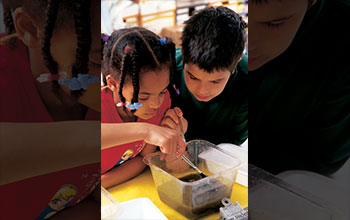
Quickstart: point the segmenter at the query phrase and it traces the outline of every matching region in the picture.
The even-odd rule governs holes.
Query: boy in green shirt
[[[350,36],[345,27],[349,25],[349,6],[348,1],[340,0],[281,0],[254,0],[249,3],[249,22],[250,28],[249,47],[250,123],[250,145],[249,162],[271,173],[276,174],[288,170],[307,170],[326,175],[330,175],[339,169],[348,160],[350,153],[350,87],[349,42]]]
[[[246,56],[242,55],[245,47],[246,41],[245,23],[238,14],[226,7],[220,7],[216,8],[205,8],[185,22],[186,25],[182,34],[182,48],[176,50],[176,70],[169,88],[172,100],[172,105],[178,107],[175,111],[169,110],[162,123],[170,127],[178,127],[177,113],[188,120],[188,129],[186,135],[186,140],[201,139],[209,141],[215,144],[226,143],[232,143],[238,145],[242,144],[248,137],[248,79],[247,60]]]

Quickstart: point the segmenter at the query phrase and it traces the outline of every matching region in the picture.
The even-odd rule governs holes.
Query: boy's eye
[[[212,83],[217,84],[221,82],[221,80],[214,80],[216,81],[211,81]]]
[[[195,80],[199,80],[197,78],[192,75],[189,74],[190,79]]]
[[[273,21],[271,22],[263,22],[263,24],[270,28],[276,28],[283,24],[285,21]]]

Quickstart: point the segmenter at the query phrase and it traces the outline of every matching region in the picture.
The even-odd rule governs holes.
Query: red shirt
[[[102,150],[101,153],[101,173],[105,173],[116,165],[118,165],[130,158],[133,158],[139,154],[142,150],[145,144],[144,140],[121,145],[120,145]],[[109,90],[102,90],[101,93],[101,123],[124,123],[120,117],[116,109],[116,106],[113,99],[113,93]],[[156,115],[149,119],[145,120],[138,118],[136,122],[146,122],[152,124],[159,125],[164,115],[171,105],[171,101],[170,96],[168,91],[165,96],[164,100],[161,106]]]
[[[91,193],[91,192],[100,181],[100,163],[96,163],[72,168],[29,178],[0,186],[0,204],[1,210],[0,215],[0,219],[40,219],[53,214],[59,209],[74,205],[79,202]],[[30,68],[27,48],[21,41],[17,41],[17,45],[14,49],[10,49],[3,45],[0,48],[0,91],[1,95],[0,102],[0,122],[53,122],[53,120],[40,98],[39,94],[35,86],[35,80]],[[100,120],[100,113],[89,109],[85,119],[88,120]],[[10,146],[0,146],[3,147],[12,147]]]

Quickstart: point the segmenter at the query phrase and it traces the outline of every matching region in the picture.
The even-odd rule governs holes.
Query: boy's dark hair
[[[139,74],[152,70],[153,71],[159,71],[166,67],[170,67],[170,77],[173,75],[175,67],[175,45],[169,38],[165,38],[161,43],[160,37],[154,33],[144,28],[138,27],[132,27],[134,28],[121,29],[115,32],[114,31],[103,46],[103,67],[104,83],[106,84],[105,76],[112,75],[116,79],[120,79],[119,94],[120,100],[125,103],[125,98],[122,93],[122,90],[125,83],[131,81],[134,89],[133,94],[132,103],[138,102],[139,88]],[[106,37],[102,33],[101,38]]]
[[[228,70],[233,73],[233,71],[243,53],[247,37],[245,32],[246,24],[239,15],[230,9],[222,6],[217,8],[209,7],[202,10],[198,13],[194,15],[185,22],[185,26],[182,35],[182,53],[184,64],[188,63],[192,63],[209,73],[215,70]]]
[[[73,15],[75,29],[77,36],[76,60],[72,68],[72,73],[73,77],[77,77],[78,74],[88,74],[88,64],[92,38],[91,35],[90,9],[91,5],[91,0],[10,0],[3,0],[4,16],[4,21],[6,28],[6,32],[9,34],[15,33],[15,28],[12,13],[17,7],[22,7],[34,18],[40,21],[44,17],[44,28],[42,46],[41,50],[45,65],[52,74],[58,74],[58,65],[51,55],[51,39],[55,28],[60,28],[64,26]],[[77,98],[82,95],[81,91],[72,91],[72,95]],[[52,82],[54,90],[59,88],[60,86],[56,80]],[[15,39],[10,39],[13,41],[8,43],[10,47],[15,45]]]

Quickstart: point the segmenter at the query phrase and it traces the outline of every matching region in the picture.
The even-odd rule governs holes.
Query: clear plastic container
[[[207,177],[192,182],[182,181],[180,178],[198,175],[192,168],[188,167],[178,172],[173,172],[167,168],[165,161],[160,160],[160,152],[148,155],[144,158],[144,162],[150,166],[153,178],[161,201],[168,205],[188,218],[192,218],[200,216],[209,209],[217,210],[221,205],[221,199],[225,197],[230,197],[232,190],[241,162],[238,158],[235,158],[223,152],[212,143],[202,140],[194,140],[187,143],[187,149],[188,157]]]
[[[123,208],[120,204],[105,188],[101,187],[101,220],[108,220],[115,219],[122,214],[123,210]]]
[[[322,198],[294,185],[289,184],[278,176],[273,175],[253,165],[249,165],[249,214],[249,219],[254,220],[258,219],[269,220],[277,220],[281,219],[286,220],[292,220],[296,219],[301,220],[308,220],[312,219],[323,220],[349,220],[348,216],[344,215],[344,213],[327,200],[322,199]],[[319,182],[315,182],[313,186],[318,188]],[[298,181],[302,180],[299,176]],[[325,189],[326,193],[329,189]]]

